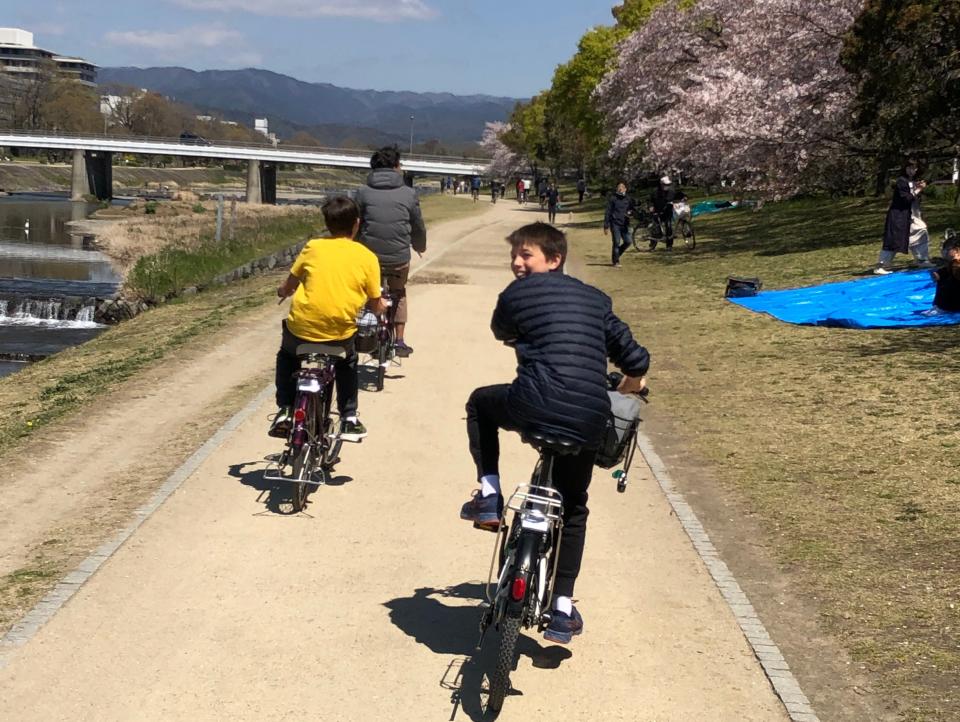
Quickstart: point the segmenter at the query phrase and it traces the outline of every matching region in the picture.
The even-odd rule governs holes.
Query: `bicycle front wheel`
[[[634,229],[631,236],[631,240],[633,245],[636,250],[641,251],[649,247],[648,229],[641,225],[637,225]]]
[[[688,250],[692,250],[695,248],[696,244],[695,234],[691,223],[687,219],[683,219],[678,222],[680,232],[684,245]]]
[[[510,688],[509,676],[516,661],[516,650],[521,622],[521,618],[507,615],[500,624],[500,638],[496,665],[490,678],[490,687],[488,707],[495,712],[499,712],[502,708],[505,697]]]

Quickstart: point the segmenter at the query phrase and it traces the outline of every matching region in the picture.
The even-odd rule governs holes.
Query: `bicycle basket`
[[[357,320],[357,332],[355,338],[355,347],[358,353],[372,353],[376,350],[378,339],[377,341],[378,320],[376,315],[369,311],[365,311]]]
[[[596,457],[595,464],[600,467],[606,469],[612,468],[623,461],[631,444],[635,443],[636,435],[639,424],[640,401],[633,396],[625,395],[615,391],[610,391],[611,412],[607,420],[603,438]]]

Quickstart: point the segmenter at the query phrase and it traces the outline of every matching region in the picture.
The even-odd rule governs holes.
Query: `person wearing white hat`
[[[660,219],[664,239],[667,250],[672,250],[673,242],[673,202],[676,198],[676,192],[669,176],[665,175],[660,178],[658,186],[651,195],[650,201],[655,215]],[[658,238],[650,238],[650,251],[654,250],[658,242]]]

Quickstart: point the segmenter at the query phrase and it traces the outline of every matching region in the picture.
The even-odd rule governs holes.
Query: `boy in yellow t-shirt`
[[[368,433],[357,417],[358,396],[357,355],[354,346],[357,316],[367,303],[375,314],[384,310],[381,292],[379,263],[375,254],[354,240],[360,226],[358,205],[348,197],[338,196],[327,201],[322,208],[326,226],[332,237],[311,239],[296,259],[287,278],[276,290],[280,299],[293,296],[290,313],[283,323],[282,340],[276,363],[276,400],[279,410],[269,430],[270,436],[287,437],[291,423],[291,410],[296,392],[294,373],[301,367],[295,350],[300,343],[324,343],[342,346],[348,354],[336,364],[337,405],[342,423],[341,438],[348,441],[359,441]]]

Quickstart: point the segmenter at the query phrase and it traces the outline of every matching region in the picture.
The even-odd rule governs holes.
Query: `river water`
[[[67,222],[86,218],[97,206],[84,203],[71,203],[65,195],[43,194],[15,194],[0,198],[0,377],[19,370],[27,360],[43,357],[93,338],[105,328],[93,321],[93,299],[112,296],[118,288],[119,279],[105,256],[91,247],[88,237],[68,233]]]

